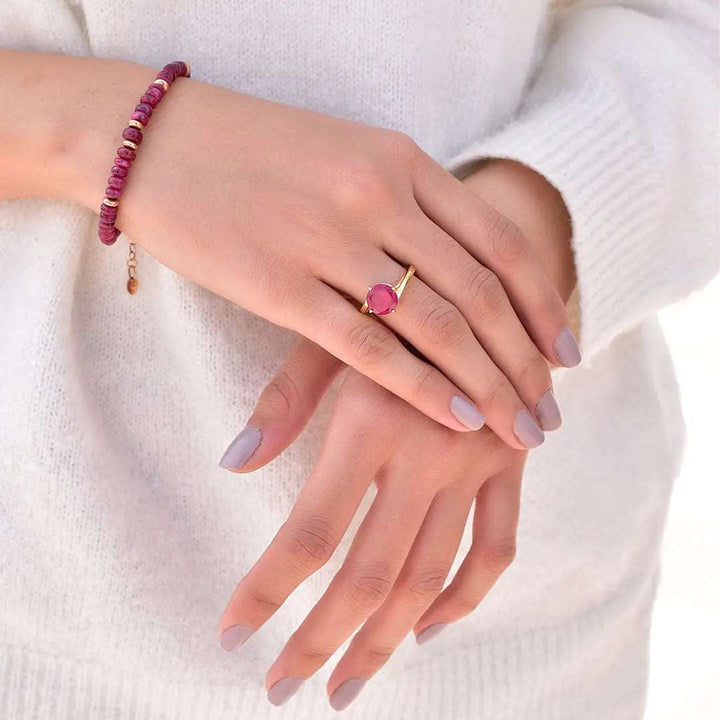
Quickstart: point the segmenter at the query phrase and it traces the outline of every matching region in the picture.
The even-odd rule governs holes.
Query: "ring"
[[[365,301],[360,309],[360,313],[366,313],[380,315],[386,315],[395,312],[397,306],[400,298],[409,280],[415,272],[415,267],[411,264],[405,272],[402,278],[397,284],[393,285],[386,283],[379,283],[373,286],[368,286],[368,291],[366,295]]]

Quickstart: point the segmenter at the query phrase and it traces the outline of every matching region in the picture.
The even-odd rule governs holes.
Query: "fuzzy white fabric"
[[[156,67],[179,57],[190,61],[197,78],[261,96],[404,131],[459,175],[473,158],[492,155],[516,158],[540,170],[561,190],[572,214],[579,283],[584,363],[580,369],[556,372],[555,383],[565,422],[530,459],[526,474],[517,560],[476,613],[419,649],[409,640],[345,713],[356,720],[637,720],[644,705],[649,618],[658,574],[660,537],[684,435],[671,363],[654,314],[707,281],[717,269],[717,3],[698,0],[575,2],[554,21],[544,3],[530,0],[358,0],[323,2],[308,0],[155,0],[4,0],[0,6],[0,46],[135,60]],[[329,719],[321,671],[281,710],[267,705],[262,686],[264,672],[321,591],[337,562],[304,585],[242,651],[227,655],[216,644],[216,623],[235,582],[264,548],[288,512],[321,442],[327,403],[298,442],[271,466],[248,477],[231,476],[216,464],[291,342],[288,334],[197,287],[141,254],[143,291],[131,298],[117,281],[124,243],[110,250],[96,241],[94,214],[70,204],[37,200],[0,203],[0,717],[10,720],[260,720],[264,718]]]

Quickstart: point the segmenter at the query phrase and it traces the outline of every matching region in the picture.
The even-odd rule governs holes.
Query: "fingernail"
[[[231,470],[241,469],[246,464],[258,447],[262,439],[262,434],[259,428],[252,426],[247,426],[242,430],[232,442],[225,452],[219,464],[220,467]]]
[[[476,406],[461,396],[453,396],[450,402],[450,408],[452,413],[457,420],[471,430],[478,430],[485,424],[485,416],[480,412]]]
[[[427,643],[439,634],[449,623],[439,622],[427,627],[416,636],[416,643],[420,645]]]
[[[222,632],[219,641],[222,648],[229,652],[243,645],[254,632],[256,630],[248,625],[238,624],[229,627]]]
[[[536,423],[527,409],[522,409],[517,413],[513,428],[515,434],[520,443],[527,448],[533,448],[538,446],[544,442],[545,438],[543,431]]]
[[[293,696],[304,682],[304,678],[298,678],[286,677],[276,682],[267,692],[267,698],[270,703],[276,706],[282,705]]]
[[[570,328],[566,326],[558,335],[553,345],[554,352],[559,363],[568,368],[577,366],[581,361],[581,355],[578,343]]]
[[[553,394],[552,390],[548,390],[540,399],[537,404],[535,410],[542,429],[546,431],[552,431],[558,429],[562,423],[562,418],[559,407]]]
[[[335,711],[340,711],[346,708],[358,695],[368,680],[367,678],[352,678],[345,681],[334,691],[329,700],[331,706]]]

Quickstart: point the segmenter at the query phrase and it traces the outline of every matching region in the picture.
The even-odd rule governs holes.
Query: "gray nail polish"
[[[226,450],[219,464],[220,467],[231,470],[241,469],[248,461],[257,449],[262,439],[262,434],[259,428],[252,426],[247,426],[239,433]]]
[[[478,430],[485,424],[485,418],[476,406],[461,396],[453,396],[450,402],[450,409],[455,418],[461,423],[471,430]]]
[[[559,407],[553,394],[552,390],[548,390],[540,399],[537,404],[535,409],[537,417],[540,423],[541,428],[546,431],[552,431],[558,429],[562,423],[562,418]]]
[[[522,409],[517,413],[513,428],[515,434],[520,443],[527,448],[533,448],[538,446],[544,442],[545,438],[543,431],[536,423],[527,409]]]
[[[222,632],[219,642],[223,649],[229,652],[243,645],[254,632],[256,630],[248,625],[238,624],[229,627]]]
[[[297,678],[287,677],[279,680],[267,691],[267,698],[270,703],[276,706],[282,705],[293,696],[304,682],[304,678]]]
[[[449,623],[439,622],[429,626],[417,635],[415,639],[417,644],[422,645],[428,642],[438,635]]]
[[[367,678],[352,678],[343,682],[332,694],[329,701],[332,708],[337,711],[344,710],[358,695],[368,680]]]
[[[568,368],[577,366],[581,361],[581,355],[578,343],[570,328],[566,326],[558,335],[553,345],[553,349],[557,359],[560,364]]]

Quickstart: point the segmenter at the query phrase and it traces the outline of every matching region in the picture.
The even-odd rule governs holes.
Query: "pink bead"
[[[122,167],[128,169],[131,167],[132,162],[121,157],[115,157],[112,165]]]
[[[98,231],[99,238],[103,244],[112,245],[116,240],[119,233],[116,229],[111,229],[107,230],[103,229]]]
[[[175,61],[169,64],[176,68],[178,73],[178,77],[185,76],[187,75],[187,64],[183,61]]]
[[[117,212],[118,208],[116,207],[112,207],[108,206],[103,203],[100,209],[100,213],[101,217],[104,217],[109,219],[113,219],[117,216]]]
[[[135,111],[142,112],[149,116],[153,115],[152,114],[153,108],[149,104],[141,103],[136,106]]]
[[[111,168],[111,174],[121,178],[125,178],[128,173],[128,168],[116,165]]]
[[[111,199],[119,199],[122,193],[122,189],[108,186],[105,191],[105,196]]]
[[[139,122],[144,126],[148,125],[149,117],[146,113],[135,110],[131,115],[131,119],[135,120]]]
[[[136,144],[140,144],[143,139],[143,135],[141,131],[136,128],[132,127],[126,127],[123,131],[122,136],[123,138],[132,142]]]
[[[117,156],[127,161],[131,161],[135,159],[136,153],[134,149],[124,146],[119,146],[116,151]],[[126,166],[129,167],[129,165]]]
[[[113,175],[108,177],[108,186],[114,188],[120,189],[124,188],[127,179]]]
[[[172,69],[167,69],[167,66],[157,74],[157,78],[164,80],[170,84],[174,81],[178,74]]]
[[[155,84],[151,84],[147,89],[145,94],[154,97],[158,102],[163,99],[164,91],[160,86]]]
[[[388,284],[382,283],[375,285],[367,292],[366,300],[368,307],[377,315],[386,315],[392,312],[398,306],[398,297],[396,292],[393,287]]]
[[[145,94],[140,98],[140,102],[147,104],[154,108],[156,107],[159,101],[154,95]]]

